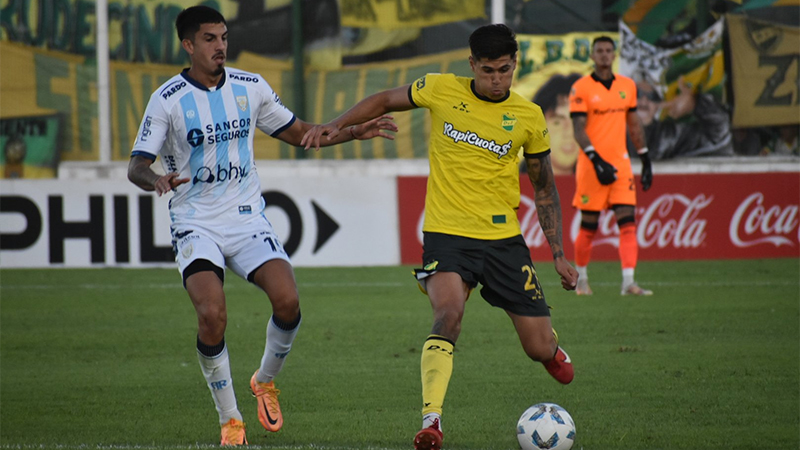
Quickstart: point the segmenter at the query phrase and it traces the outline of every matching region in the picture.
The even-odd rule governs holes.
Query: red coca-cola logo
[[[745,198],[736,209],[730,221],[729,236],[732,243],[738,247],[748,247],[764,243],[770,243],[777,247],[784,245],[794,246],[794,242],[789,237],[796,229],[800,241],[800,229],[798,225],[798,205],[788,205],[784,207],[777,205],[765,205],[765,197],[763,193],[757,192]]]

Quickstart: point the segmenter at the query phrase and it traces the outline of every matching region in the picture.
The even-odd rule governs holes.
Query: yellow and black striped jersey
[[[410,100],[417,106],[429,109],[431,114],[431,133],[429,141],[430,174],[428,180],[423,231],[443,233],[479,239],[502,239],[521,234],[516,212],[520,202],[519,179],[520,147],[526,155],[546,155],[550,150],[549,137],[545,120],[540,107],[511,91],[504,99],[495,101],[479,95],[475,90],[472,78],[458,77],[452,74],[428,74],[414,81],[409,90]]]

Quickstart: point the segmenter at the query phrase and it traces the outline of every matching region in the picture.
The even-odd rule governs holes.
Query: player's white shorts
[[[230,223],[212,228],[206,224],[200,225],[193,222],[174,222],[171,227],[173,248],[181,275],[192,262],[199,259],[205,259],[222,269],[227,266],[242,278],[247,279],[248,275],[269,260],[280,259],[291,262],[270,223],[262,213],[246,221]]]

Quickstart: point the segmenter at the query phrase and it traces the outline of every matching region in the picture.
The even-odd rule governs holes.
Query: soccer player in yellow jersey
[[[637,263],[638,249],[635,220],[636,190],[626,142],[626,128],[642,162],[641,184],[644,191],[648,190],[652,183],[652,169],[642,125],[636,112],[637,102],[636,84],[630,78],[612,73],[611,67],[615,57],[615,43],[610,37],[600,36],[593,41],[591,57],[595,64],[594,72],[577,80],[573,85],[570,94],[570,107],[575,139],[584,151],[579,154],[576,170],[576,190],[572,205],[581,211],[581,224],[575,244],[575,263],[580,277],[576,291],[578,295],[593,295],[588,283],[587,267],[590,259],[593,238],[597,231],[600,212],[605,209],[613,209],[620,232],[618,248],[621,262],[623,280],[621,288],[621,295],[652,295],[652,291],[641,288],[634,280],[634,271]]]
[[[416,449],[440,449],[443,439],[441,417],[445,394],[453,368],[453,349],[461,330],[461,321],[470,292],[479,282],[483,287],[480,293],[486,301],[505,310],[514,325],[526,354],[533,360],[542,362],[549,373],[561,383],[567,384],[573,380],[573,367],[567,354],[560,348],[551,324],[549,310],[526,244],[522,237],[516,213],[520,201],[518,159],[522,148],[533,187],[539,222],[548,240],[563,289],[573,290],[577,282],[577,273],[565,258],[562,245],[561,206],[552,171],[548,132],[540,107],[510,91],[518,46],[514,32],[503,24],[479,27],[470,37],[470,65],[475,77],[458,77],[452,74],[428,74],[407,85],[381,92],[366,98],[328,124],[316,127],[306,133],[302,142],[306,148],[319,146],[321,138],[335,138],[343,128],[389,112],[424,107],[431,112],[431,132],[429,144],[430,171],[425,206],[423,268],[414,271],[419,284],[429,296],[433,311],[433,327],[423,346],[421,361],[423,416],[422,428],[413,440]]]

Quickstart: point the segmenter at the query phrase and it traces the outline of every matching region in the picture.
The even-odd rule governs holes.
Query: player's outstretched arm
[[[132,157],[129,163],[128,172],[128,179],[137,186],[146,191],[156,191],[159,196],[175,188],[180,185],[188,182],[189,178],[178,178],[178,174],[173,172],[164,175],[160,175],[154,172],[150,167],[154,161],[142,156],[137,155]]]
[[[321,146],[328,145],[339,135],[341,130],[353,125],[366,123],[389,112],[410,110],[416,107],[409,98],[409,84],[377,93],[363,99],[344,113],[332,121],[326,124],[312,126],[303,136],[300,145],[306,149],[313,148],[317,149]],[[360,133],[361,129],[355,129],[356,133]]]
[[[387,132],[397,132],[398,128],[393,121],[393,116],[389,115],[382,115],[362,123],[345,128],[342,132],[337,134],[329,139],[323,139],[320,146],[329,146],[353,140],[363,140],[380,137],[391,140],[395,137]],[[291,126],[275,137],[294,146],[302,146],[302,138],[313,128],[321,125],[310,124],[297,119]]]
[[[563,250],[562,229],[562,216],[559,195],[555,183],[550,156],[549,154],[542,157],[526,157],[528,175],[535,191],[535,202],[540,225],[551,249],[557,273],[560,275],[562,287],[566,290],[575,290],[578,276],[576,269],[566,260]]]
[[[637,149],[637,152],[642,163],[641,182],[643,191],[647,191],[651,187],[653,178],[651,161],[649,155],[649,151],[646,145],[646,140],[641,120],[637,114],[633,111],[628,111],[626,118],[627,126],[631,140]]]

